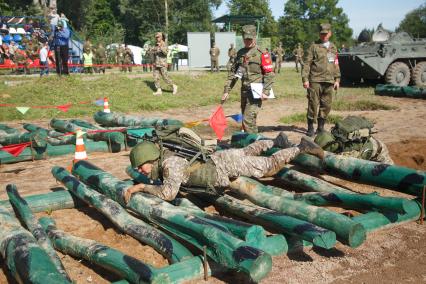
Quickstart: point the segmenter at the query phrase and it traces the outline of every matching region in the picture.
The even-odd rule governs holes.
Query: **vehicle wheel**
[[[417,86],[422,87],[426,86],[426,61],[424,61],[417,63],[417,64],[413,70],[413,83]]]
[[[385,75],[385,79],[386,83],[399,86],[406,86],[409,84],[410,80],[410,69],[405,63],[401,62],[393,62],[388,68]]]

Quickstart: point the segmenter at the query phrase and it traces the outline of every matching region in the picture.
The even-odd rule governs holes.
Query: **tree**
[[[277,23],[273,17],[271,9],[269,7],[269,0],[228,0],[227,3],[231,15],[241,15],[264,16],[264,20],[260,26],[260,33],[262,37],[270,37],[273,45],[277,45],[279,38],[278,40],[277,34],[278,28]]]
[[[290,50],[300,42],[306,47],[312,42],[318,39],[319,25],[322,23],[330,23],[332,26],[333,35],[331,40],[338,46],[342,44],[348,45],[351,41],[352,31],[348,24],[349,21],[347,16],[339,6],[337,8],[338,0],[288,0],[284,7],[284,16],[279,18],[279,32],[280,38],[284,43],[286,49]]]
[[[418,8],[408,13],[403,20],[402,20],[397,29],[397,31],[404,31],[408,33],[412,36],[416,38],[426,38],[426,4],[423,4]]]

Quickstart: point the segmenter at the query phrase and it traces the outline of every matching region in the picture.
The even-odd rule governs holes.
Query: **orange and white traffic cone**
[[[76,133],[76,143],[75,154],[73,163],[74,163],[80,160],[85,160],[88,158],[87,155],[85,148],[83,137],[84,133],[82,130],[78,129]]]
[[[104,111],[102,112],[109,113],[111,112],[109,107],[108,98],[106,97],[104,97]]]

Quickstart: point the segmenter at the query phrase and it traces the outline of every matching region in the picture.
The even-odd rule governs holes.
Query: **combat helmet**
[[[160,158],[160,149],[154,143],[147,141],[145,141],[138,144],[131,150],[130,155],[130,159],[132,167],[135,168],[140,166],[150,161],[154,161]]]
[[[322,132],[318,133],[314,140],[315,143],[325,150],[331,152],[335,152],[339,149],[339,145],[335,138],[330,132],[326,131],[320,131]]]

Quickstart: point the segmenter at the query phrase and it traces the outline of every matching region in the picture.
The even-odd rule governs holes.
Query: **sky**
[[[354,31],[353,35],[356,36],[365,28],[375,28],[382,22],[383,27],[389,30],[394,30],[407,13],[418,7],[426,2],[425,0],[340,0],[337,6],[343,8],[344,12],[349,17],[349,25]],[[269,0],[271,10],[275,19],[277,19],[284,14],[284,5],[287,0]],[[229,13],[225,3],[214,12],[214,16],[218,17]]]

